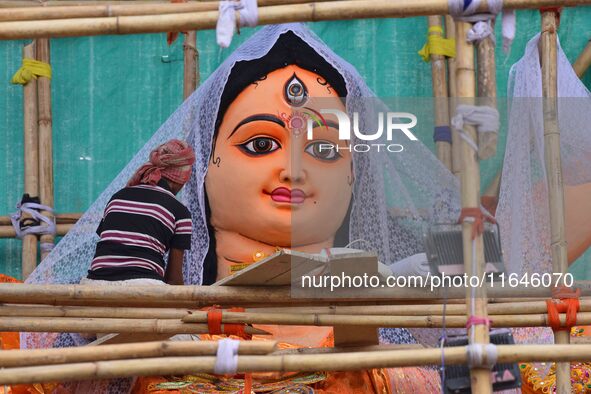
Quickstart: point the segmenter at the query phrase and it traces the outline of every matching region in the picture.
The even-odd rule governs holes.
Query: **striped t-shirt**
[[[113,281],[142,278],[159,279],[163,281],[166,267],[164,256],[169,249],[190,249],[191,242],[192,222],[190,212],[170,191],[166,182],[162,181],[156,186],[143,184],[123,189],[114,194],[106,207],[103,218],[97,230],[100,237],[88,275],[89,279]]]

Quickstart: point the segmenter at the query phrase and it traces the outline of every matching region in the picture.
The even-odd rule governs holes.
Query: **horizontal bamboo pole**
[[[70,306],[24,305],[14,305],[6,304],[0,306],[0,317],[66,317],[99,318],[150,319],[181,319],[189,313],[199,312],[194,308],[174,308],[106,307]],[[245,312],[262,313],[300,313],[366,315],[408,316],[443,315],[443,305],[382,305],[342,306],[318,306],[294,307],[284,306],[280,308],[248,308]],[[531,301],[529,302],[516,302],[496,304],[489,304],[489,314],[496,315],[528,314],[547,313],[546,301]],[[449,304],[445,306],[446,316],[461,315],[466,315],[465,304]],[[580,312],[591,312],[591,299],[580,299]]]
[[[3,317],[0,321],[0,331],[11,332],[23,331],[28,332],[56,332],[99,333],[147,333],[170,334],[207,334],[209,331],[207,324],[194,324],[184,323],[179,320],[165,319],[133,319],[99,318],[72,318],[50,317],[41,319],[26,317]],[[249,334],[264,335],[268,334],[266,331],[249,327],[245,327],[245,332]]]
[[[16,233],[13,227],[11,226],[0,226],[0,238],[12,238],[16,237]],[[74,225],[75,224],[57,224],[56,227],[56,235],[61,236],[65,235]]]
[[[219,7],[219,2],[215,1],[204,1],[202,2],[172,3],[142,3],[128,2],[125,4],[65,4],[57,6],[47,7],[38,7],[0,8],[0,21],[16,21],[62,19],[108,17],[127,16],[175,14],[191,12],[216,11]],[[310,3],[313,0],[258,0],[257,2],[259,7],[278,5]],[[328,1],[330,0],[316,0],[317,2]]]
[[[139,6],[170,5],[170,2],[166,0],[45,0],[42,2],[35,0],[0,0],[0,8],[44,8],[69,7],[100,6],[130,5]],[[293,4],[298,4],[310,2],[310,0],[258,0],[257,3],[259,7],[272,5]],[[219,1],[188,0],[183,3],[174,3],[177,4],[199,4],[206,5],[209,9],[216,10],[219,6]],[[319,1],[335,1],[333,0],[316,0]]]
[[[315,314],[234,312],[222,311],[222,322],[229,324],[238,323],[259,324],[295,325],[318,326],[351,326],[349,325],[401,328],[427,328],[442,327],[444,323],[449,328],[461,328],[466,326],[467,316],[448,316],[444,317],[440,315],[418,316],[350,315]],[[547,314],[523,314],[521,315],[495,315],[492,319],[492,327],[549,327]],[[207,323],[207,312],[199,311],[185,316],[182,320],[187,323]],[[591,324],[591,313],[577,313],[577,325],[584,325]],[[560,315],[562,325],[566,323],[566,315]]]
[[[328,371],[340,371],[411,366],[440,365],[443,357],[447,365],[463,364],[468,363],[465,346],[440,349],[419,349],[303,355],[299,354],[255,356],[238,356],[238,372],[257,372]],[[136,376],[192,374],[197,373],[214,373],[216,357],[203,356],[199,357],[180,357],[150,358],[134,360],[118,360],[56,365],[0,369],[0,384],[23,384],[53,381],[72,381]],[[591,345],[497,345],[497,363],[569,361],[591,361]]]
[[[128,16],[45,20],[35,21],[13,21],[0,23],[0,39],[17,39],[47,37],[60,37],[148,33],[213,29],[217,25],[218,11],[204,11],[158,15]],[[347,1],[333,1],[260,7],[258,25],[277,24],[281,23],[355,19],[424,16],[438,14],[449,14],[448,4],[447,0],[408,0],[395,2],[388,0],[351,0]],[[543,6],[573,6],[591,4],[591,0],[505,0],[504,9],[520,9],[539,8]],[[484,1],[477,11],[488,11]]]
[[[0,302],[19,304],[80,305],[96,305],[117,306],[128,305],[152,307],[156,306],[171,307],[184,307],[192,302],[192,308],[218,304],[228,305],[261,304],[279,305],[284,304],[322,304],[390,302],[394,300],[418,300],[443,299],[443,288],[436,288],[432,291],[421,287],[362,289],[358,292],[341,293],[336,290],[330,293],[331,298],[291,298],[290,286],[263,287],[235,286],[150,286],[110,287],[87,285],[41,285],[0,283]],[[549,297],[552,289],[543,287],[531,288],[502,288],[498,286],[486,288],[493,298],[497,294],[506,298],[515,297]],[[448,299],[460,298],[465,289],[464,287],[445,288]],[[589,296],[591,283],[587,281],[575,281],[574,286],[581,289],[581,296]],[[319,295],[314,292],[309,295]]]
[[[55,218],[57,224],[74,224],[79,220],[82,215],[81,213],[65,213],[61,214],[57,214]],[[10,216],[0,216],[0,226],[11,226],[12,224]]]
[[[40,365],[103,361],[108,360],[159,357],[190,356],[215,355],[218,347],[218,341],[164,341],[162,342],[152,342],[95,346],[86,346],[67,348],[8,350],[0,352],[0,368]],[[258,355],[271,353],[276,350],[276,341],[241,341],[238,350],[238,354]]]

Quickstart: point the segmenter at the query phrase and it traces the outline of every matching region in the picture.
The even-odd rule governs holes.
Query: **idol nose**
[[[284,164],[283,168],[280,172],[279,176],[281,182],[294,184],[301,183],[305,182],[306,178],[306,172],[302,165],[302,160],[301,156],[296,154],[292,154],[287,157]]]

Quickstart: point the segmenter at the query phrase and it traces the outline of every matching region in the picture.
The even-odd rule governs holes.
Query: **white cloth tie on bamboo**
[[[477,152],[479,151],[477,144],[464,130],[464,125],[473,125],[479,133],[488,133],[486,132],[498,133],[500,123],[499,118],[499,113],[497,109],[487,106],[476,106],[461,104],[456,109],[456,113],[451,121],[452,125],[458,132],[462,139]]]
[[[226,49],[231,44],[232,38],[236,30],[236,10],[239,14],[239,21],[240,27],[246,26],[253,27],[257,25],[258,21],[258,8],[256,0],[222,0],[219,4],[219,14],[216,29],[216,36],[217,44]]]
[[[492,369],[496,363],[498,354],[496,345],[492,344],[471,344],[466,346],[467,358],[468,363],[469,367],[474,368],[483,368]]]
[[[16,237],[20,239],[26,235],[33,234],[37,235],[44,234],[56,234],[56,226],[54,220],[40,213],[40,211],[46,211],[53,214],[53,210],[51,207],[32,202],[26,202],[17,204],[18,211],[11,215],[11,222],[16,234]],[[39,223],[39,225],[29,226],[22,229],[20,222],[24,214],[30,215],[31,219]],[[45,251],[50,250],[52,248],[42,243],[42,247],[45,245]]]
[[[491,25],[490,19],[486,21],[479,21],[475,23],[472,27],[467,33],[467,41],[472,42],[479,42],[486,38],[490,36],[495,43],[495,38],[493,29]]]
[[[214,368],[214,374],[233,374],[237,372],[238,362],[238,350],[240,341],[238,340],[226,338],[219,341],[216,356],[216,360]]]
[[[450,13],[455,19],[472,22],[477,22],[470,31],[467,38],[471,42],[475,41],[470,39],[470,36],[477,37],[487,32],[481,39],[490,35],[494,36],[494,32],[489,22],[488,30],[482,26],[477,26],[481,22],[485,22],[489,21],[502,11],[503,5],[503,0],[487,0],[489,13],[477,14],[478,10],[480,6],[481,0],[448,0],[448,5]],[[509,52],[513,40],[515,36],[516,26],[516,18],[514,10],[503,11],[502,22],[503,49],[505,53]]]

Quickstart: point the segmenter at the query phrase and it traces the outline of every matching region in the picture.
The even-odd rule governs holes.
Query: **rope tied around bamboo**
[[[215,306],[204,308],[207,313],[207,324],[209,332],[209,335],[233,335],[245,339],[252,339],[252,335],[246,332],[246,323],[238,324],[230,324],[226,323],[222,325],[223,311],[219,305],[213,305]],[[241,307],[234,307],[227,310],[231,312],[243,312],[246,310]]]
[[[554,332],[561,331],[567,331],[569,334],[573,327],[577,325],[577,314],[580,309],[580,289],[574,289],[562,286],[553,289],[553,290],[551,299],[546,300],[547,308],[548,326],[550,326]],[[560,313],[566,313],[566,318],[564,326],[560,320]]]
[[[493,23],[499,13],[503,12],[502,21],[503,49],[507,54],[515,37],[515,29],[516,19],[515,10],[503,10],[503,0],[485,0],[489,11],[483,13],[478,11],[481,7],[482,0],[448,0],[450,13],[456,20],[470,22],[474,23],[467,33],[466,39],[470,42],[477,42],[489,37],[495,42]]]
[[[56,235],[56,226],[54,212],[51,207],[41,204],[39,197],[31,197],[27,194],[24,194],[21,201],[16,206],[18,211],[11,215],[10,219],[15,232],[16,237],[20,239],[27,235],[40,235],[47,234]],[[49,243],[42,243],[41,246],[42,251],[50,251],[54,245]],[[49,213],[49,215],[41,213],[43,212]]]
[[[41,76],[51,79],[52,73],[50,64],[44,62],[29,58],[24,58],[21,66],[12,77],[11,82],[13,84],[17,84],[26,85],[30,80],[35,79]]]

